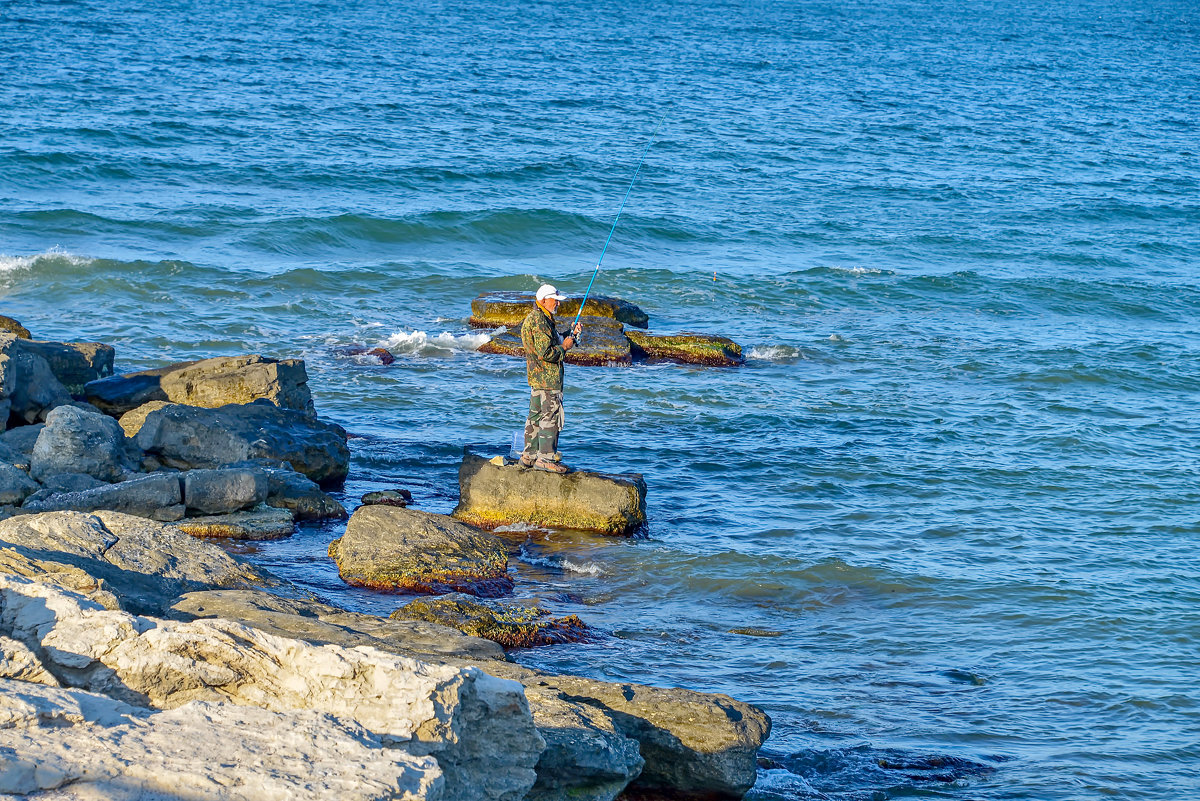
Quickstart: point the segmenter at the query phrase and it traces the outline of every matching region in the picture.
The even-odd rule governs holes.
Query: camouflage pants
[[[535,389],[531,391],[529,413],[525,426],[523,455],[527,458],[536,458],[551,459],[557,451],[559,433],[563,427],[565,420],[562,402],[562,390],[553,390]]]

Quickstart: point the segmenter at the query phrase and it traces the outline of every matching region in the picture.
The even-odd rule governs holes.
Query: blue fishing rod
[[[642,154],[625,196],[620,205],[615,219],[601,253],[596,267],[594,271],[575,319],[572,324],[571,331],[578,324],[593,285],[601,266],[603,259],[616,228],[623,209],[631,193],[649,150],[666,116],[664,113],[655,129]]]

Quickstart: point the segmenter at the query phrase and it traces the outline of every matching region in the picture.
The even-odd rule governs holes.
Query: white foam
[[[9,272],[25,270],[34,268],[42,261],[61,261],[73,266],[85,266],[92,263],[93,259],[74,255],[56,246],[42,253],[29,256],[11,256],[0,254],[0,272]]]
[[[537,526],[524,522],[519,522],[513,524],[496,527],[494,531],[502,533],[524,533],[532,531],[540,530]]]
[[[578,563],[563,556],[536,556],[531,554],[526,547],[522,546],[518,557],[520,561],[530,565],[559,570],[583,575],[598,576],[606,575],[606,571],[600,566],[591,562]]]
[[[403,353],[423,355],[435,355],[440,352],[461,352],[474,351],[491,339],[490,334],[482,332],[475,332],[456,335],[448,332],[430,336],[426,331],[414,331],[408,332],[400,331],[393,334],[381,342],[380,346],[394,353]]]
[[[771,345],[767,346],[755,346],[750,349],[747,355],[752,359],[768,361],[782,361],[800,358],[804,358],[803,353],[797,348],[785,345]]]
[[[834,266],[829,268],[831,271],[844,273],[852,275],[880,275],[885,274],[885,270],[877,268],[857,267],[842,267]]]

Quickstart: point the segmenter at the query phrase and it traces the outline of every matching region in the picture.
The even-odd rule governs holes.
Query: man
[[[527,379],[531,390],[530,409],[525,428],[524,448],[519,461],[519,465],[561,474],[569,472],[557,451],[558,438],[564,422],[562,402],[563,368],[566,352],[574,347],[582,326],[578,322],[563,340],[554,325],[554,317],[561,302],[566,299],[552,285],[544,284],[537,290],[535,308],[526,316],[521,328],[521,337],[527,360]]]

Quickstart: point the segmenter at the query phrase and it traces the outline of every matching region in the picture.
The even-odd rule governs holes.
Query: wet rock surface
[[[345,534],[330,544],[328,554],[336,561],[341,579],[352,585],[387,591],[434,594],[461,592],[484,597],[494,597],[512,592],[513,583],[507,572],[507,551],[503,542],[490,534],[474,529],[446,516],[393,506],[371,505],[358,508],[351,516]]]
[[[318,485],[304,475],[291,470],[276,468],[263,468],[268,480],[266,504],[269,506],[290,511],[296,521],[306,521],[347,518],[346,510],[340,502],[320,489]]]
[[[11,334],[20,339],[31,339],[32,337],[29,331],[18,321],[11,317],[0,315],[0,333],[4,333]]]
[[[403,489],[387,490],[370,492],[363,495],[361,499],[361,505],[385,505],[402,507],[406,507],[412,503],[412,495],[410,491]]]
[[[584,327],[579,344],[567,352],[566,363],[584,366],[617,366],[629,364],[632,360],[630,345],[621,324],[607,318],[588,317],[580,319]],[[479,347],[479,352],[525,358],[519,324],[515,327],[493,336],[491,340]],[[559,325],[566,328],[572,319],[559,316]]]
[[[615,535],[632,535],[645,524],[645,482],[639,474],[609,475],[577,470],[563,475],[521,468],[515,464],[499,466],[481,456],[466,452],[459,471],[460,500],[451,516],[482,528],[492,528],[521,522],[539,526],[580,529]]]
[[[292,535],[295,529],[294,518],[290,510],[262,507],[257,509],[218,515],[194,516],[178,522],[177,527],[186,534],[200,539],[212,539],[216,538],[257,541],[278,539]]]
[[[506,648],[525,648],[582,641],[589,635],[586,625],[575,615],[558,618],[536,605],[494,602],[485,604],[469,596],[457,593],[433,598],[421,598],[414,600],[392,613],[392,619],[422,620],[451,627],[469,635],[490,640]]]
[[[116,349],[103,343],[67,343],[33,340],[21,340],[16,346],[27,352],[35,354],[45,360],[54,376],[70,394],[78,395],[84,393],[84,388],[87,383],[112,375]]]
[[[730,338],[700,334],[685,333],[670,335],[654,335],[643,332],[627,332],[636,359],[664,361],[711,366],[737,366],[745,363],[741,347]]]
[[[472,315],[468,322],[473,326],[487,328],[520,326],[526,315],[535,307],[535,295],[529,292],[491,292],[482,294],[471,302]],[[636,327],[645,328],[648,324],[648,315],[632,303],[621,299],[601,296],[589,296],[585,310],[586,316],[605,318]],[[560,320],[573,320],[579,310],[581,297],[569,297],[560,304],[557,315]]]

